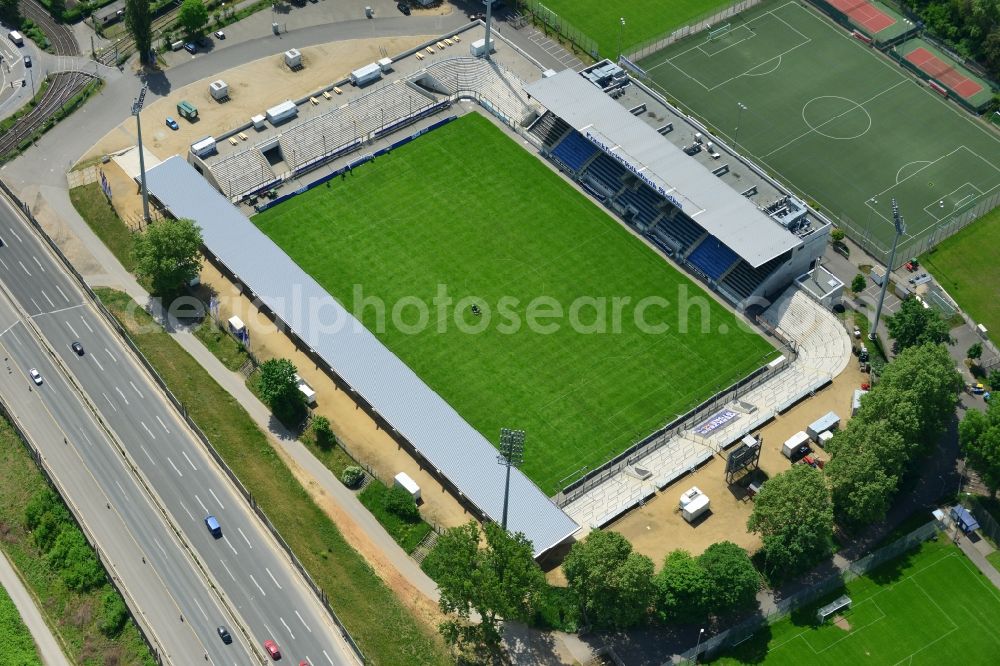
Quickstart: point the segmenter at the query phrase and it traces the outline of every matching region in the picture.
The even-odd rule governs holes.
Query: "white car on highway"
[[[29,375],[36,385],[41,386],[43,382],[41,374],[34,368],[29,369]]]

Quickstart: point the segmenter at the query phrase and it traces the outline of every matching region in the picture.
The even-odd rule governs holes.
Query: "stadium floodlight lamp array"
[[[874,321],[869,334],[869,339],[875,341],[877,337],[877,330],[890,276],[893,269],[894,260],[899,240],[906,232],[906,226],[894,196],[891,201],[895,234],[892,246],[883,277],[880,294],[877,305]]]
[[[503,530],[507,530],[507,523],[509,496],[510,476],[511,467],[519,467],[523,462],[525,435],[524,431],[502,428],[500,439],[500,453],[498,457],[498,463],[506,467],[506,475],[502,521]]]
[[[131,115],[135,116],[137,124],[137,139],[139,155],[140,176],[143,208],[143,216],[146,223],[151,221],[149,212],[148,193],[146,183],[146,176],[142,141],[140,115],[144,102],[145,96],[148,86],[144,84],[137,98],[132,102]]]

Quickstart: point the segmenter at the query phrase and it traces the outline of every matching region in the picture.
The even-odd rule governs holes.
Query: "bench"
[[[323,91],[322,94],[325,99],[330,100],[332,97],[329,92],[330,91]]]
[[[451,40],[457,43],[461,41],[458,35],[455,35],[451,37]]]
[[[335,86],[333,89],[334,91],[337,95],[341,95],[342,94],[342,90],[338,87]]]
[[[445,44],[449,46],[453,45],[453,43],[450,39],[446,38],[445,37],[444,42]]]
[[[437,45],[438,48],[442,50],[445,49],[446,46],[445,45],[442,41],[438,41],[436,45]]]
[[[243,132],[239,132],[237,136],[243,141],[247,141],[248,140],[248,136]]]
[[[238,140],[234,137],[230,136],[228,140],[230,144],[234,146],[238,145]]]
[[[421,53],[417,52],[418,53],[415,53],[417,59],[419,60],[423,60],[424,58],[424,57]]]
[[[317,105],[319,104],[319,100],[316,97],[312,96],[308,99],[310,99],[310,101],[313,105]]]
[[[429,46],[425,49],[428,54],[433,54],[435,53],[434,49],[430,46]]]

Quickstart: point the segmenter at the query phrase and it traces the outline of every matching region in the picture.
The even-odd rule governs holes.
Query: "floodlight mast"
[[[874,321],[869,336],[870,341],[875,341],[877,337],[877,330],[891,272],[899,240],[902,235],[906,233],[905,223],[898,207],[896,199],[893,197],[891,201],[895,234],[890,254],[883,277],[879,299],[877,305]]]
[[[131,113],[136,117],[137,125],[137,135],[139,155],[140,175],[143,210],[144,221],[148,224],[151,220],[149,212],[148,195],[146,184],[146,174],[144,164],[144,159],[141,130],[140,114],[144,103],[144,99],[148,86],[144,85],[141,90],[138,97],[133,101]]]
[[[500,454],[498,458],[498,463],[506,467],[506,474],[502,520],[501,526],[506,531],[507,527],[509,496],[510,474],[511,467],[519,467],[523,462],[523,458],[525,435],[524,431],[502,428],[500,439]]]
[[[484,57],[487,61],[491,59],[491,48],[492,14],[492,7],[494,0],[483,0],[486,5],[485,30],[485,53]]]

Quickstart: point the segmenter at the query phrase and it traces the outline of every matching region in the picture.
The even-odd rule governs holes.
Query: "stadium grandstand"
[[[735,305],[776,296],[797,277],[810,269],[825,248],[830,226],[811,213],[807,207],[726,147],[713,142],[704,131],[611,63],[605,61],[578,73],[568,69],[525,86],[525,92],[546,110],[528,127],[528,136],[557,167],[649,241]]]

